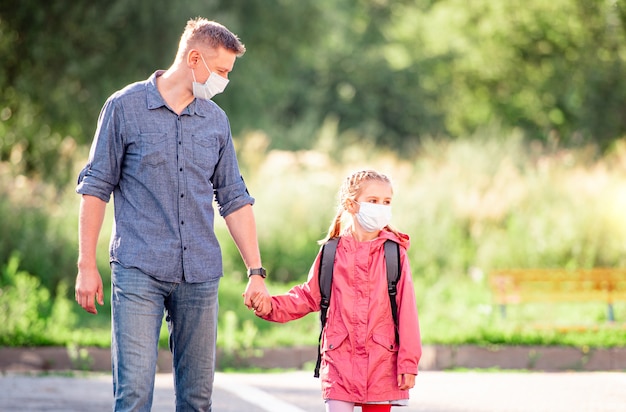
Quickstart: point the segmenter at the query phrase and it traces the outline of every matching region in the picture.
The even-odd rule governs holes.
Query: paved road
[[[394,409],[400,412],[608,412],[626,411],[626,373],[612,372],[542,373],[494,372],[445,372],[425,371],[418,376],[416,388],[412,390],[410,407]],[[57,375],[30,375],[8,374],[0,375],[0,412],[58,412],[109,411],[111,407],[111,377],[107,374],[73,374],[69,376]],[[217,374],[213,410],[219,412],[320,412],[324,410],[320,397],[318,380],[312,378],[310,371],[257,374]],[[174,412],[174,397],[171,374],[158,374],[153,407],[154,412]]]

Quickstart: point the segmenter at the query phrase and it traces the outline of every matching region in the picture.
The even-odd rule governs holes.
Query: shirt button
[[[178,169],[180,170],[178,171],[181,171],[182,173],[183,169],[182,167]]]
[[[181,221],[181,225],[184,225],[184,221]]]
[[[184,196],[184,194],[181,194],[180,197],[183,198]]]
[[[334,345],[332,344],[328,346],[330,347],[328,348],[333,349],[334,347]]]

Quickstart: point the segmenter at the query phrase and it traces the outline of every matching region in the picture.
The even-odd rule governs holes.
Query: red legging
[[[341,401],[337,400],[325,400],[326,412],[354,412],[355,406],[361,406],[363,412],[391,412],[391,404],[368,404],[364,405],[356,404],[352,402]]]
[[[367,405],[362,405],[362,411],[365,412],[390,412],[391,410],[391,405],[387,404],[365,404]]]

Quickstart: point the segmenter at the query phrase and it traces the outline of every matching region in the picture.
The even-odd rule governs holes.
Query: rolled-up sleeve
[[[244,206],[248,204],[253,205],[255,200],[249,193],[246,185],[241,175],[228,123],[226,122],[225,126],[226,128],[224,135],[226,137],[220,151],[220,157],[215,169],[212,181],[214,188],[214,193],[220,215],[224,217]]]
[[[110,200],[111,194],[119,180],[122,157],[124,152],[120,129],[122,110],[116,110],[116,105],[114,99],[109,99],[104,105],[99,117],[96,131],[89,155],[89,159],[86,165],[79,174],[76,190],[77,193],[95,196],[106,202]]]
[[[233,184],[215,190],[215,194],[219,212],[222,217],[228,216],[231,213],[248,204],[253,205],[254,203],[254,198],[249,193],[242,177],[241,177]]]

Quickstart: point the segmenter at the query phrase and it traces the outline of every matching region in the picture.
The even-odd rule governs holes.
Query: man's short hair
[[[221,47],[233,52],[238,57],[242,56],[246,50],[245,46],[238,37],[221,24],[201,17],[198,17],[194,19],[190,19],[187,23],[179,44],[179,54],[184,54],[191,48],[201,45],[210,47],[214,49]]]

